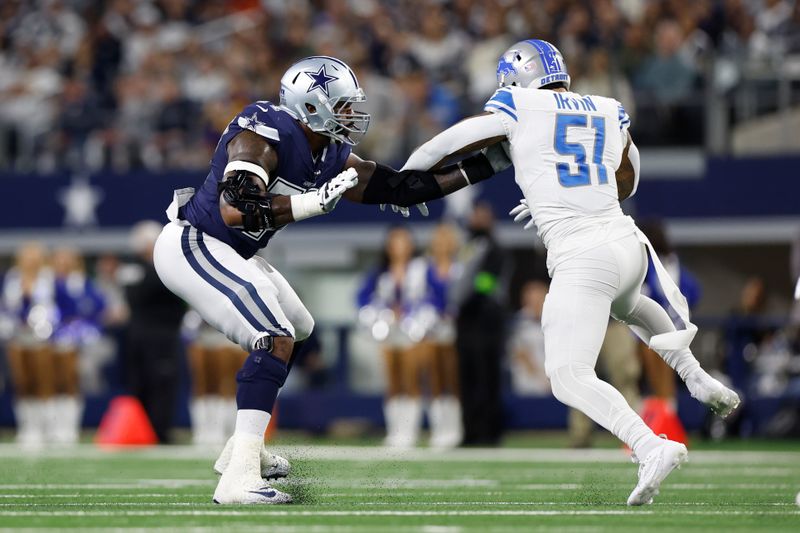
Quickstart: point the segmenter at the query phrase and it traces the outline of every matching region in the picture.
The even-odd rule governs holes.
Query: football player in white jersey
[[[677,372],[686,383],[691,394],[724,418],[740,404],[737,394],[703,371],[688,347],[697,329],[689,320],[687,303],[630,217],[623,215],[619,201],[635,194],[639,177],[639,155],[628,130],[631,121],[620,103],[610,98],[569,92],[570,78],[561,54],[550,42],[528,39],[515,44],[500,58],[497,74],[500,87],[485,105],[485,113],[466,119],[431,139],[412,154],[403,169],[425,170],[437,168],[447,157],[502,142],[515,168],[515,178],[525,198],[512,213],[518,222],[532,216],[527,228],[534,224],[548,251],[547,265],[552,281],[544,307],[542,321],[545,340],[545,366],[555,397],[564,403],[585,413],[630,446],[639,465],[639,482],[627,500],[629,505],[650,504],[665,477],[688,458],[685,445],[657,437],[614,387],[596,377],[594,368],[610,316],[626,323]],[[665,310],[639,291],[648,267],[648,248],[668,300],[684,322],[678,331]]]

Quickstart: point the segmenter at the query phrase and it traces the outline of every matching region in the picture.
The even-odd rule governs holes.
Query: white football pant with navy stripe
[[[198,230],[184,222],[171,222],[165,226],[155,245],[154,254],[155,267],[161,280],[170,290],[183,299],[209,323],[247,351],[251,351],[255,342],[263,336],[292,337],[299,342],[309,336],[314,326],[313,318],[284,277],[259,255],[246,260],[227,244]]]

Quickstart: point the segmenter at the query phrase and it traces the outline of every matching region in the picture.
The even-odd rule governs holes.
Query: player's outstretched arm
[[[467,118],[440,133],[415,150],[404,165],[402,170],[426,170],[439,168],[445,160],[452,156],[467,153],[487,147],[506,140],[507,134],[501,118],[497,113],[487,112]]]
[[[494,157],[493,153],[478,153],[459,162],[433,171],[409,170],[397,171],[387,166],[371,161],[366,161],[351,153],[344,168],[353,168],[358,173],[358,182],[356,186],[344,193],[344,197],[351,201],[365,204],[391,204],[403,207],[408,207],[428,201],[441,198],[466,186],[487,179],[511,165],[507,158]]]

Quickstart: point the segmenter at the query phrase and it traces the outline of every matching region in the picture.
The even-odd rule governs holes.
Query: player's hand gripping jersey
[[[510,147],[510,156],[515,168],[515,178],[528,203],[540,236],[548,250],[548,265],[551,270],[559,260],[574,251],[634,232],[633,222],[623,215],[619,202],[615,174],[627,143],[630,120],[620,103],[613,99],[599,96],[516,87],[503,87],[495,92],[484,108],[501,119]]]

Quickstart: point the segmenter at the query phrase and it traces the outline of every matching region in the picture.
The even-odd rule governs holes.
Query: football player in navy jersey
[[[353,108],[367,99],[352,70],[339,59],[317,55],[297,61],[282,77],[280,104],[257,100],[234,118],[223,133],[212,158],[210,171],[200,190],[179,189],[167,211],[170,220],[157,241],[154,258],[157,272],[166,286],[192,306],[208,322],[250,353],[237,376],[237,417],[234,433],[214,466],[221,476],[213,498],[219,504],[288,503],[292,497],[271,487],[267,481],[288,475],[289,465],[285,459],[268,453],[263,446],[263,437],[276,398],[285,381],[295,343],[305,340],[313,330],[313,318],[283,276],[256,253],[267,245],[274,234],[289,223],[331,212],[342,197],[358,203],[395,205],[403,208],[435,199],[492,176],[511,165],[502,150],[486,151],[433,171],[399,171],[362,159],[350,152],[368,128],[370,116]]]

